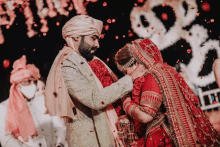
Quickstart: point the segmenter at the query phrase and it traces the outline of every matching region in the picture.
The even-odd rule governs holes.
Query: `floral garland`
[[[145,77],[142,77],[138,78],[134,81],[132,94],[131,101],[138,105],[140,104],[141,95],[141,91],[143,84],[145,80]],[[137,140],[136,141],[138,146],[144,146],[144,142],[145,142],[144,140],[146,128],[146,124],[143,124],[132,118],[130,118],[130,122],[136,127],[134,128],[136,133],[137,133],[139,139]]]
[[[29,6],[29,3],[26,3],[26,5],[24,9],[24,13],[26,20],[27,18],[26,23],[28,32],[27,33],[28,37],[30,38],[37,34],[37,32],[32,29],[32,25],[34,21],[33,14]]]
[[[42,0],[36,0],[35,3],[37,7],[37,13],[40,18],[40,23],[41,21],[42,26],[40,30],[45,36],[49,29],[47,25],[47,21],[45,18],[48,16],[52,18],[53,17],[57,16],[57,12],[62,15],[68,16],[69,15],[69,11],[73,11],[74,6],[78,14],[87,14],[86,9],[84,5],[84,0],[72,0],[73,4],[70,4],[70,5],[67,11],[64,8],[68,7],[68,3],[70,3],[70,0],[46,0],[47,6],[49,7],[44,7],[44,1]],[[0,26],[5,25],[8,30],[12,24],[13,24],[16,17],[16,15],[14,9],[20,6],[21,4],[22,8],[19,9],[20,13],[24,13],[26,19],[27,30],[27,34],[29,38],[30,38],[37,34],[37,32],[32,29],[32,25],[37,26],[37,24],[34,24],[34,20],[32,11],[30,7],[29,8],[30,3],[29,0],[0,0],[0,17],[2,17],[0,22]],[[0,44],[4,44],[4,37],[2,32],[0,29]],[[3,5],[5,5],[6,10],[5,12],[2,6]],[[90,0],[90,2],[97,2],[97,0]],[[9,17],[9,21],[8,22],[7,17],[6,15],[10,16]],[[59,25],[59,22],[57,22],[57,25]]]
[[[113,80],[110,74],[105,66],[100,60],[96,59],[93,59],[95,60],[89,62],[89,64],[93,71],[96,75],[102,84],[104,88],[105,87],[110,86],[113,82]]]
[[[36,0],[36,4],[38,11],[39,12],[37,12],[39,17],[40,17],[41,20],[40,21],[42,25],[41,29],[39,30],[43,33],[49,32],[48,31],[49,29],[47,25],[47,20],[44,18],[48,15],[49,9],[47,8],[43,8],[44,6],[43,0]]]
[[[113,80],[108,70],[105,66],[100,60],[96,59],[93,59],[95,60],[89,62],[89,64],[91,68],[96,75],[98,79],[99,79],[103,86],[104,87],[110,86],[114,81]],[[116,112],[118,116],[120,116],[126,113],[122,110],[122,103],[120,98],[119,100],[114,103],[113,102],[113,107],[114,107]]]
[[[1,16],[0,18],[0,43],[1,45],[4,41],[4,37],[2,33],[1,26]]]
[[[2,5],[0,5],[0,15],[4,15],[6,12],[3,10]]]
[[[87,14],[86,9],[83,5],[83,1],[85,0],[73,0],[73,3],[75,8],[77,12],[77,13],[86,15]]]
[[[9,15],[10,19],[8,24],[6,28],[9,29],[10,27],[13,23],[16,17],[16,15],[14,11],[15,6],[14,8],[13,3],[15,1],[7,1],[5,2],[6,6],[5,4],[6,8],[6,14]]]

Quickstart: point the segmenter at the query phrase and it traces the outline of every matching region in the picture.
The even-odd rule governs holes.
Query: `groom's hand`
[[[133,81],[137,78],[144,76],[147,71],[147,69],[143,66],[145,65],[139,64],[138,64],[137,68],[129,75],[132,77]]]

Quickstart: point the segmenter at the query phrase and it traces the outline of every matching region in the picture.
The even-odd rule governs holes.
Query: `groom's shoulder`
[[[76,54],[78,53],[72,52],[74,53],[70,53],[72,54],[68,56],[66,60],[70,61],[74,63],[76,62],[78,62],[76,61],[80,59],[80,55]]]
[[[83,62],[82,57],[76,53],[74,52],[66,58],[63,63],[62,67],[65,66],[73,67],[77,67],[80,66],[80,63]]]

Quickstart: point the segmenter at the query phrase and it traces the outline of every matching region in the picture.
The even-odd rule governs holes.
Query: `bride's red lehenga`
[[[140,110],[153,117],[153,120],[146,124],[143,124],[133,119],[129,120],[135,125],[135,130],[138,134],[138,141],[137,139],[138,146],[144,146],[144,139],[146,134],[146,147],[173,146],[181,147],[185,146],[189,147],[206,146],[220,147],[220,135],[213,127],[202,111],[199,105],[199,100],[180,75],[176,71],[174,68],[164,63],[160,52],[156,45],[148,39],[137,39],[131,44],[127,44],[130,51],[137,62],[141,63],[147,67],[148,71],[146,76],[135,80],[130,103],[134,103],[138,106]]]
[[[159,86],[154,78],[151,74],[148,74],[144,77],[142,77],[135,80],[131,97],[132,98],[131,102],[132,102],[139,106],[140,109],[149,115],[153,117],[158,118],[161,111],[162,98]],[[172,147],[173,145],[171,140],[164,129],[161,124],[165,122],[161,121],[159,124],[150,129],[148,136],[146,139],[146,146],[149,147]],[[130,120],[131,124],[134,124],[135,128],[135,132],[137,133],[138,137],[136,141],[138,147],[144,147],[145,142],[146,126],[148,125],[138,122],[137,120],[133,119],[130,116]]]

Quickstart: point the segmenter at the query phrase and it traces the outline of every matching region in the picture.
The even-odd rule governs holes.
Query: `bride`
[[[115,57],[116,64],[120,71],[126,74],[130,74],[136,67],[139,63],[145,65],[148,70],[147,74],[143,77],[135,79],[132,93],[123,100],[123,108],[130,123],[134,126],[134,130],[138,138],[135,140],[136,146],[143,147],[145,146],[150,147],[166,146],[167,147],[174,146],[181,147],[185,146],[189,147],[204,146],[220,146],[220,134],[217,133],[203,113],[199,105],[199,99],[188,86],[181,76],[175,71],[175,69],[163,62],[161,54],[156,45],[148,39],[137,39],[130,44],[126,44],[123,48],[118,51]],[[122,116],[118,118],[125,118]]]

